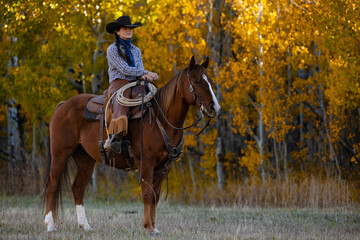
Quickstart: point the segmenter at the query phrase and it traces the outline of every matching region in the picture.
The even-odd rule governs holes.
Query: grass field
[[[163,233],[158,236],[152,236],[147,234],[142,226],[143,207],[141,202],[124,203],[108,202],[101,202],[89,199],[85,202],[85,206],[89,223],[94,231],[86,232],[77,228],[76,212],[73,203],[65,198],[64,205],[64,211],[56,225],[58,231],[54,233],[47,233],[43,221],[44,213],[39,198],[19,197],[0,197],[0,239],[360,239],[360,210],[343,208],[321,209],[295,209],[273,208],[258,208],[241,206],[219,207],[188,206],[163,202],[159,203],[157,219],[157,227]]]

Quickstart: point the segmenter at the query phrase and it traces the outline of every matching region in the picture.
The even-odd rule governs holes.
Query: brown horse
[[[87,231],[91,229],[86,218],[83,200],[86,187],[91,178],[95,163],[101,161],[101,156],[98,145],[100,127],[99,122],[92,122],[84,119],[83,112],[87,102],[95,95],[85,94],[80,94],[64,102],[56,108],[50,122],[50,157],[45,186],[44,197],[46,201],[46,212],[45,221],[48,231],[56,231],[54,221],[57,211],[58,204],[61,200],[60,182],[66,172],[70,156],[74,159],[77,166],[77,174],[72,185],[79,227]],[[195,63],[194,57],[192,57],[189,66],[174,76],[172,80],[159,90],[152,101],[153,110],[154,114],[163,127],[172,145],[179,145],[183,137],[183,125],[190,105],[196,105],[204,115],[210,118],[215,117],[221,108],[211,87],[211,81],[207,74],[206,69],[209,62],[209,57],[200,65]],[[143,226],[151,233],[159,233],[155,225],[156,207],[159,199],[162,182],[172,167],[163,168],[169,164],[168,158],[169,154],[157,121],[146,114],[143,119],[143,129],[142,166],[140,159],[140,120],[133,120],[129,122],[128,138],[134,150],[135,161],[137,169],[141,169],[140,174],[142,194],[144,206]],[[123,153],[115,156],[115,168],[124,169],[129,167]],[[162,170],[165,174],[159,174]]]

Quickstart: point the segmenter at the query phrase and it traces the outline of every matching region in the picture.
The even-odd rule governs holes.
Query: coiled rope
[[[117,91],[117,95],[116,99],[119,104],[124,106],[131,107],[141,105],[142,103],[142,98],[129,99],[129,98],[124,97],[124,92],[128,89],[132,87],[137,86],[139,83],[137,82],[131,82],[125,85]],[[144,97],[144,101],[143,103],[146,103],[152,99],[154,94],[156,94],[158,89],[152,84],[146,84],[146,85],[149,89],[150,92],[146,95]],[[140,83],[141,85],[145,85],[143,80]]]

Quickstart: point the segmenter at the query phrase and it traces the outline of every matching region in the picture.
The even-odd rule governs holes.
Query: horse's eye
[[[197,84],[196,85],[200,83],[200,80],[197,79],[193,81],[195,83],[193,84]]]

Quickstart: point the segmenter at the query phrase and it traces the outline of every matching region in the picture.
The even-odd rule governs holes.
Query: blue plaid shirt
[[[119,56],[118,50],[114,41],[107,49],[107,58],[109,67],[108,71],[109,77],[109,83],[116,79],[134,80],[138,77],[148,73],[148,71],[144,70],[141,53],[140,49],[132,44],[130,50],[133,55],[135,63],[135,67],[130,67],[126,61]],[[120,44],[120,49],[125,53],[125,48]]]

